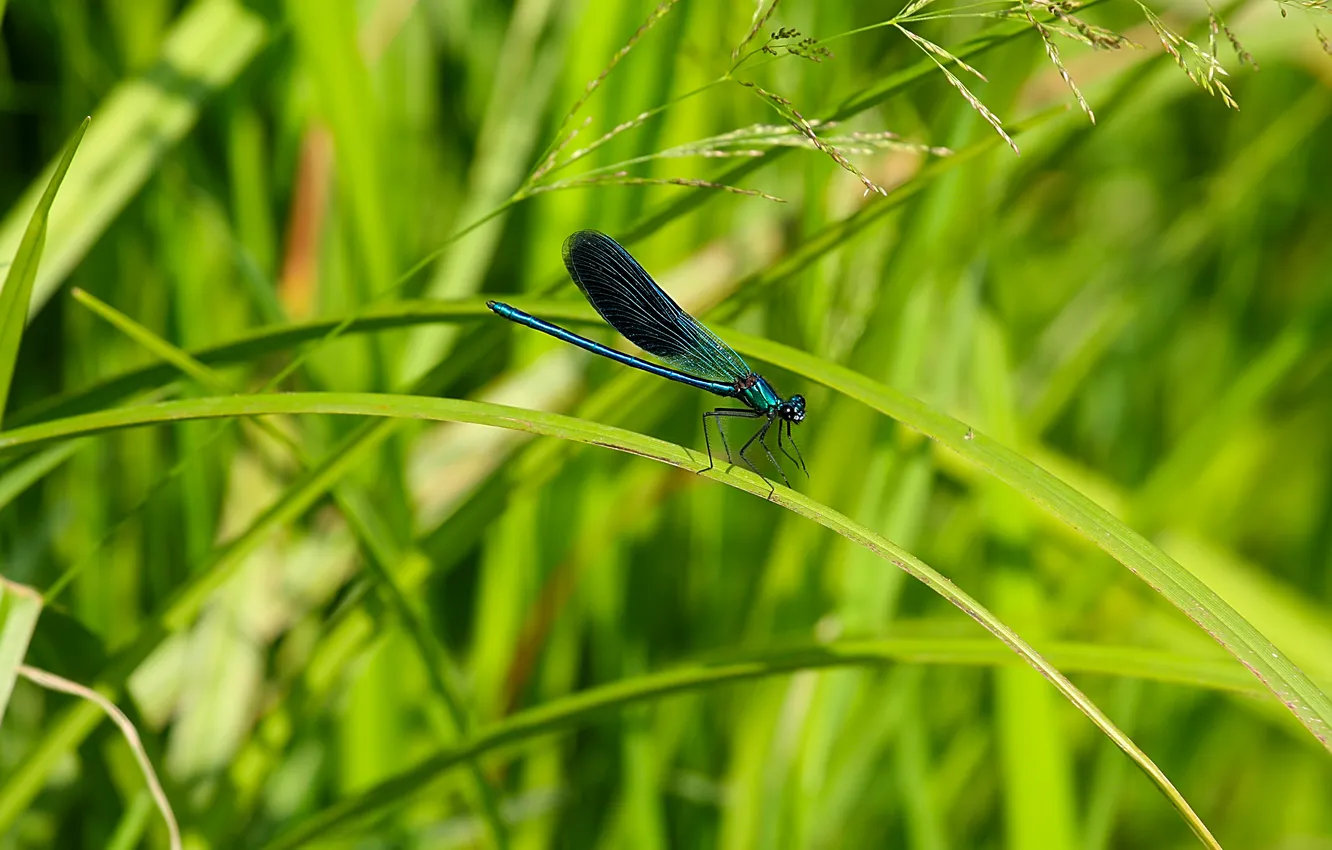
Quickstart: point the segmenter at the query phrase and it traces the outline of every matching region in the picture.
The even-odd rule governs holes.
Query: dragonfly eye
[[[784,402],[779,406],[778,411],[779,416],[783,419],[794,423],[798,423],[802,421],[805,415],[805,399],[800,395],[793,395],[790,399]]]

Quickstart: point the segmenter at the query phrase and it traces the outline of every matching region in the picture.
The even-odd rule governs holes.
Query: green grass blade
[[[344,334],[375,332],[432,323],[476,320],[490,313],[479,298],[457,301],[402,301],[368,306],[350,319],[343,317],[320,318],[302,322],[261,327],[224,342],[187,351],[190,358],[209,367],[253,361],[267,354],[322,339],[345,323]],[[58,396],[15,412],[12,426],[85,412],[114,403],[141,389],[164,385],[176,377],[177,367],[165,361],[136,368],[97,382],[88,387]]]
[[[846,368],[789,347],[751,335],[732,332],[721,335],[743,353],[790,370],[854,398],[932,438],[1036,502],[1134,572],[1191,619],[1249,668],[1325,747],[1332,751],[1332,701],[1265,637],[1210,588],[1155,545],[1098,504],[1035,463],[959,421],[908,396]]]
[[[888,76],[870,88],[856,94],[825,117],[823,121],[845,121],[931,78],[937,67],[931,59],[923,59]],[[657,210],[645,215],[622,234],[625,245],[644,238],[676,219],[715,198],[718,193],[693,192],[661,205]],[[972,58],[1030,32],[1027,28],[1001,24],[967,42],[953,52],[960,58]],[[728,185],[741,185],[744,179],[792,152],[791,148],[778,148],[761,157],[744,162],[727,170],[715,178],[716,182]]]
[[[991,642],[932,638],[928,640],[896,639],[836,642],[720,657],[579,692],[579,694],[513,715],[480,731],[476,737],[460,748],[435,755],[422,764],[358,796],[319,813],[267,845],[266,850],[293,847],[366,814],[395,805],[443,773],[462,765],[467,760],[537,736],[567,731],[600,719],[606,714],[645,701],[761,678],[809,670],[904,663],[979,664],[1021,663],[1015,656]],[[1051,656],[1071,670],[1088,669],[1079,666],[1080,653],[1100,654],[1108,648],[1064,645],[1051,647]],[[1231,665],[1229,673],[1217,668],[1217,680],[1195,679],[1198,686],[1227,688],[1232,685],[1253,690],[1252,684],[1243,684]],[[1192,677],[1203,660],[1177,658],[1166,663],[1180,663],[1180,671]],[[1125,647],[1129,655],[1143,652]],[[1156,665],[1145,656],[1149,669]]]
[[[25,665],[20,672],[23,676],[41,687],[70,695],[95,706],[113,721],[120,730],[140,767],[149,790],[167,826],[170,850],[183,850],[178,823],[171,805],[162,788],[148,754],[132,721],[109,699],[95,690],[51,673]]]
[[[6,469],[0,476],[0,511],[35,483],[67,460],[85,444],[78,441],[73,441],[52,447]]]
[[[122,689],[129,674],[156,648],[165,636],[192,623],[202,606],[254,550],[275,530],[300,516],[347,475],[364,462],[365,456],[394,434],[402,421],[395,419],[367,420],[346,435],[317,467],[300,476],[279,499],[242,532],[196,567],[186,585],[179,587],[158,610],[146,618],[138,633],[109,661],[100,684],[110,690]],[[39,792],[58,759],[85,738],[100,720],[96,712],[88,713],[82,704],[72,707],[59,717],[0,789],[0,830],[6,829]],[[475,368],[476,348],[467,348],[441,365],[417,386],[418,393],[432,393]],[[68,573],[57,584],[65,583]]]
[[[30,313],[38,310],[151,175],[164,156],[193,127],[204,99],[230,83],[257,53],[266,35],[265,23],[238,0],[200,0],[181,16],[165,39],[158,61],[141,76],[118,84],[94,112],[94,124],[79,162],[70,171],[62,197],[51,213],[47,259],[33,287]],[[0,228],[0,258],[13,254],[30,211],[37,206],[40,190],[34,185],[11,211]]]
[[[469,730],[464,698],[451,684],[451,674],[458,666],[440,643],[436,641],[393,578],[393,572],[408,556],[402,552],[385,529],[385,523],[368,496],[345,479],[335,486],[334,495],[341,510],[371,556],[370,560],[379,581],[408,630],[429,680],[441,702],[446,706],[453,735],[463,735]],[[210,368],[133,320],[77,287],[73,293],[74,298],[148,350],[191,377],[205,388],[217,392],[230,391],[225,380]],[[498,797],[478,764],[472,764],[471,771],[474,793],[493,844],[499,847],[508,846],[507,834],[498,808]],[[257,420],[258,427],[279,443],[287,446],[306,469],[313,465],[302,446],[264,420]]]
[[[324,318],[257,329],[233,340],[190,351],[190,357],[210,366],[251,361],[265,354],[329,337],[489,317],[483,299],[431,299],[372,304],[350,316]],[[751,297],[766,286],[793,275],[919,195],[934,180],[998,146],[997,139],[989,138],[956,152],[953,156],[928,164],[915,179],[890,191],[889,196],[820,231],[773,267],[736,285],[739,290]],[[16,412],[12,425],[77,414],[119,401],[134,391],[167,383],[176,373],[170,364],[148,365],[105,379],[86,388],[53,397]],[[1039,126],[1058,113],[1051,111],[1014,124],[1015,134]],[[567,305],[557,306],[571,320],[583,321],[592,315],[589,310],[568,314]],[[735,311],[730,301],[722,309]]]
[[[1134,571],[1245,663],[1324,745],[1332,747],[1327,734],[1332,725],[1332,705],[1316,685],[1222,599],[1169,556],[1109,512],[1044,469],[959,422],[862,375],[791,348],[737,332],[722,333],[741,353],[778,365],[844,393],[928,435],[1023,493]],[[487,312],[480,300],[461,302],[409,302],[381,307],[357,320],[349,330],[364,331],[431,321],[456,321]],[[194,354],[207,362],[230,362],[320,336],[340,322],[335,318],[298,326],[261,331],[243,339]],[[521,302],[523,308],[556,321],[593,322],[597,321],[585,304]],[[147,369],[108,381],[101,392],[122,394],[170,373]]]
[[[365,279],[358,284],[360,297],[386,290],[392,283],[394,264],[387,200],[383,196],[382,158],[378,135],[383,123],[373,114],[377,106],[366,64],[357,45],[356,5],[343,3],[331,5],[313,0],[288,0],[286,7],[299,52],[309,73],[335,142],[339,185],[343,188],[358,245],[364,258]]]
[[[0,828],[7,831],[29,803],[42,791],[47,777],[62,757],[84,740],[106,716],[98,706],[88,701],[78,701],[46,729],[42,737],[24,759],[22,766],[7,775],[0,787]]]
[[[296,479],[284,497],[263,512],[242,534],[228,541],[197,566],[189,581],[177,589],[156,613],[147,618],[137,634],[112,657],[98,684],[107,694],[120,690],[128,677],[168,635],[194,622],[203,606],[245,561],[275,530],[295,520],[362,461],[366,452],[372,451],[395,432],[399,421],[382,420],[355,430],[329,453],[325,460]],[[0,830],[6,830],[41,789],[60,757],[85,739],[102,719],[98,709],[81,702],[67,710],[51,726],[31,752],[0,787]]]
[[[150,352],[200,384],[203,388],[215,392],[224,392],[229,389],[223,379],[205,365],[185,352],[150,331],[142,325],[84,290],[75,286],[71,293],[73,298]]]
[[[996,724],[1004,777],[1006,845],[1014,850],[1040,850],[1051,847],[1078,847],[1074,822],[1074,800],[1072,760],[1067,731],[1059,722],[1058,708],[1048,690],[1028,670],[1015,669],[1002,671],[995,678]],[[1041,631],[1033,624],[1051,604],[1038,596],[1040,586],[1027,574],[1001,567],[992,581],[997,607],[1011,620],[1022,625],[1025,631]]]
[[[31,588],[0,578],[0,724],[2,724],[17,675],[19,666],[23,663],[30,640],[42,608],[42,597]]]
[[[495,426],[611,448],[695,471],[707,469],[700,456],[681,447],[631,432],[548,413],[453,399],[354,393],[295,393],[282,395],[205,398],[120,408],[46,423],[0,434],[0,452],[55,440],[144,425],[199,419],[282,414],[333,414],[448,421]],[[1116,727],[1110,719],[1052,665],[974,599],[911,554],[845,516],[794,491],[778,487],[770,500],[855,542],[909,573],[973,618],[1038,671],[1123,750],[1152,779],[1207,846],[1219,846],[1179,792],[1154,763]],[[197,584],[168,614],[168,624],[182,625],[216,587],[223,574],[218,572],[208,581]],[[768,496],[768,486],[753,473],[714,469],[700,474],[759,496]]]
[[[498,56],[487,57],[497,71],[477,132],[478,147],[467,173],[467,189],[455,221],[470,233],[466,241],[457,243],[437,264],[424,292],[435,297],[458,297],[476,292],[497,252],[510,204],[514,202],[539,142],[540,121],[555,88],[556,76],[552,73],[574,31],[573,20],[582,9],[573,6],[531,1],[514,3],[514,13],[498,49]],[[410,335],[395,386],[409,387],[449,350],[455,339],[450,330],[422,328]]]
[[[63,182],[90,121],[85,117],[68,143],[23,231],[23,235],[7,271],[0,297],[0,421],[2,421],[13,377],[14,370],[45,243],[50,212],[58,190]],[[8,252],[0,248],[0,256],[7,256]]]

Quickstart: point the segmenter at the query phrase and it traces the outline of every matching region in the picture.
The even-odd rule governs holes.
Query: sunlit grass
[[[1332,838],[1329,747],[1332,560],[1328,380],[1330,115],[1322,0],[1185,9],[1132,2],[913,2],[898,10],[774,0],[753,4],[289,3],[270,7],[206,0],[178,15],[148,3],[59,8],[19,1],[0,5],[0,119],[19,152],[0,169],[12,206],[0,234],[0,269],[32,286],[30,320],[5,301],[0,367],[14,375],[0,439],[0,560],[6,580],[45,596],[40,620],[0,604],[0,684],[55,673],[115,698],[144,740],[137,754],[105,729],[103,708],[17,683],[0,728],[0,847],[168,845],[134,756],[153,761],[189,846],[292,846],[305,840],[420,846],[1185,846],[1262,846]],[[489,294],[604,334],[558,266],[563,236],[587,226],[611,233],[778,386],[811,400],[801,437],[813,476],[792,492],[724,467],[703,475],[699,416],[710,399],[520,333],[486,313]],[[39,267],[16,249],[61,146],[74,130],[71,104],[95,117],[53,206]]]

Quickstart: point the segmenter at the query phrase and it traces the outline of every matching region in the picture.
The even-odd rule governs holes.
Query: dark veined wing
[[[637,346],[685,372],[711,380],[734,382],[746,377],[752,372],[740,356],[676,304],[652,279],[630,254],[611,238],[597,231],[583,230],[573,234],[564,242],[563,257],[567,270],[578,287],[603,319]]]

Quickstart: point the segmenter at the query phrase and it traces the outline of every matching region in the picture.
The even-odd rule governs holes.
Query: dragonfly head
[[[780,403],[777,409],[777,414],[782,420],[794,423],[798,423],[802,421],[805,415],[806,405],[804,397],[800,395],[793,395],[787,400]]]

